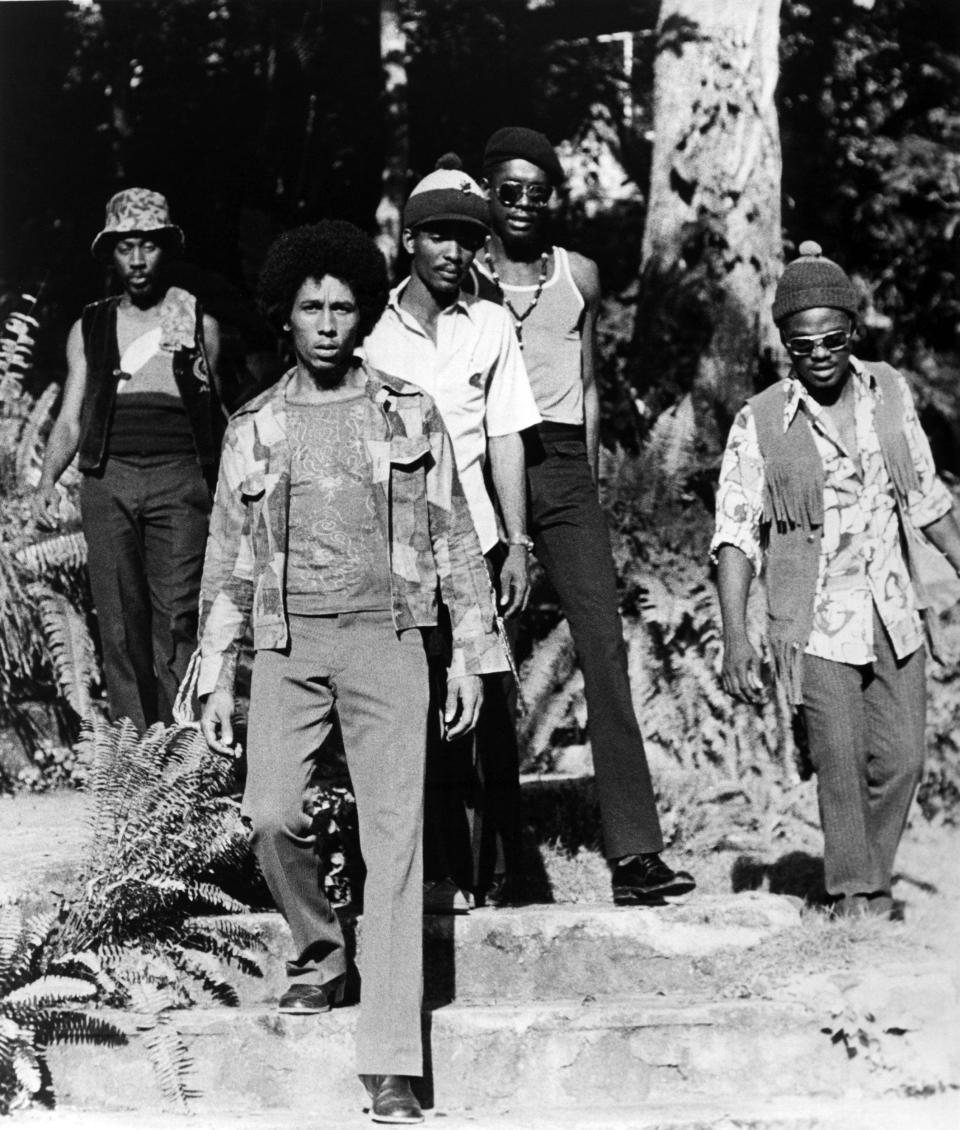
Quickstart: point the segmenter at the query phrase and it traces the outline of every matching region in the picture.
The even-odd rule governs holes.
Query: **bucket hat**
[[[169,206],[165,197],[159,193],[145,188],[136,187],[119,191],[107,202],[104,228],[96,236],[91,246],[91,253],[98,258],[105,258],[109,253],[115,240],[133,233],[146,234],[167,233],[175,239],[179,251],[183,250],[184,234],[181,228],[172,222]]]

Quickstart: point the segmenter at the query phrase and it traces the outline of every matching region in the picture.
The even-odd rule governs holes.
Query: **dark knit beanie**
[[[463,171],[458,157],[454,154],[447,154],[439,160],[437,169],[422,179],[413,189],[404,207],[402,222],[404,228],[413,230],[427,223],[439,221],[452,221],[470,223],[489,232],[489,208],[485,195],[476,181]]]
[[[560,185],[565,179],[562,167],[550,140],[542,133],[525,127],[515,126],[498,129],[489,139],[484,150],[483,168],[485,176],[497,165],[515,159],[525,160],[542,169],[554,185]]]
[[[774,322],[778,324],[792,314],[809,309],[822,307],[839,309],[856,318],[858,310],[858,295],[849,277],[838,264],[824,257],[820,245],[814,241],[805,241],[799,245],[799,257],[786,266],[777,286],[772,312]]]

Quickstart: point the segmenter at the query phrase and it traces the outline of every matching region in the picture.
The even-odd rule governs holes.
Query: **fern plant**
[[[232,798],[234,760],[211,751],[195,726],[154,726],[141,736],[128,720],[113,724],[97,718],[83,723],[81,744],[89,747],[91,805],[89,811],[90,839],[73,894],[68,901],[55,945],[62,956],[80,950],[95,955],[109,981],[106,1002],[135,1011],[162,1090],[168,1101],[184,1109],[192,1093],[189,1084],[191,1065],[184,1044],[170,1019],[176,1009],[203,1003],[237,1006],[237,992],[225,974],[224,964],[258,977],[261,973],[255,954],[263,945],[234,915],[250,908],[221,887],[223,877],[247,867],[249,851],[236,802]]]
[[[39,529],[30,502],[39,479],[45,445],[59,396],[59,385],[49,385],[35,401],[23,387],[23,379],[30,370],[37,325],[35,297],[27,296],[9,315],[0,335],[0,485],[5,503],[0,520],[0,724],[14,727],[37,762],[53,735],[37,732],[29,704],[38,700],[53,704],[57,735],[68,740],[76,734],[76,719],[95,709],[102,680],[89,625],[91,603],[85,574],[86,546],[78,527],[80,517],[76,502],[79,473],[71,467],[58,484],[61,502],[59,519],[55,529]]]
[[[83,1011],[79,1006],[91,1003],[101,992],[96,963],[88,953],[55,957],[50,950],[56,934],[56,914],[48,913],[23,921],[15,906],[0,907],[0,1115],[38,1098],[51,1097],[50,1077],[45,1058],[46,1047],[55,1042],[86,1042],[112,1046],[127,1042],[124,1033],[104,1017]]]
[[[156,961],[157,983],[183,984],[180,973],[188,973],[190,982],[224,1002],[236,1003],[230,985],[218,983],[199,954],[211,954],[254,974],[259,970],[247,951],[252,941],[226,917],[201,918],[197,914],[231,915],[249,908],[223,890],[217,880],[226,870],[243,868],[249,852],[236,801],[230,797],[234,767],[233,760],[211,751],[195,726],[152,726],[142,737],[128,720],[112,724],[96,718],[83,724],[81,743],[90,746],[90,843],[80,878],[84,896],[73,901],[61,931],[61,945],[68,950],[93,948],[117,962],[112,972],[121,983],[131,969],[134,981],[142,980],[145,967],[121,952],[125,948]],[[183,1003],[192,1003],[185,990]]]

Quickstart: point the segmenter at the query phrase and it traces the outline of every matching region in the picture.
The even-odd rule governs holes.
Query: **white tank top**
[[[582,426],[584,419],[581,362],[581,337],[585,302],[572,277],[568,253],[564,248],[553,246],[554,269],[551,277],[545,282],[538,304],[523,322],[522,336],[523,358],[537,407],[544,421]],[[528,308],[536,293],[537,285],[513,285],[500,282],[500,288],[520,315]],[[488,277],[491,277],[479,255],[474,265]]]

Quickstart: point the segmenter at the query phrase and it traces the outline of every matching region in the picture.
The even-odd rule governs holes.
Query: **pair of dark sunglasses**
[[[548,205],[553,192],[552,186],[548,184],[537,183],[529,184],[509,180],[501,183],[495,190],[497,198],[505,207],[514,207],[522,202],[532,208],[542,208]]]
[[[786,349],[795,356],[808,356],[812,354],[817,346],[821,345],[830,352],[838,352],[848,347],[851,337],[851,332],[847,330],[836,330],[817,335],[791,337],[786,340]]]

